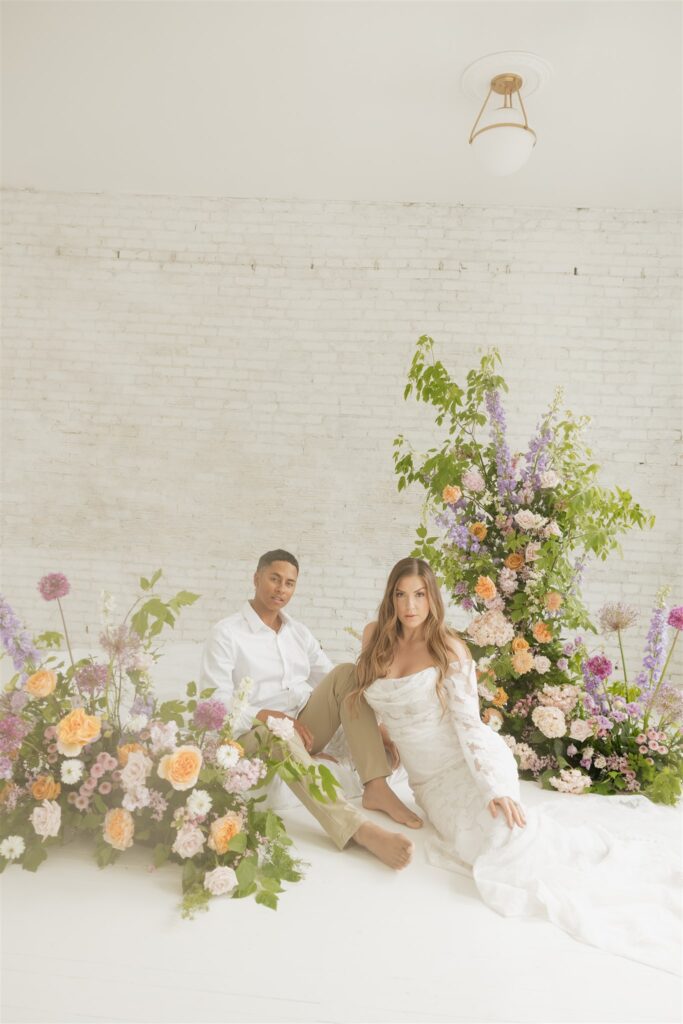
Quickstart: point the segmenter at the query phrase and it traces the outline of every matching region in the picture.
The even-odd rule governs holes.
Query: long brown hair
[[[416,558],[403,558],[390,571],[381,605],[378,612],[376,629],[358,659],[356,666],[358,685],[352,696],[355,702],[360,701],[366,688],[379,678],[384,678],[394,655],[398,638],[402,636],[402,625],[397,615],[395,603],[395,590],[400,579],[407,576],[418,576],[424,580],[428,596],[429,612],[423,627],[427,648],[437,669],[436,691],[443,708],[446,705],[444,680],[452,657],[450,651],[450,639],[458,635],[445,625],[445,609],[434,572],[426,561]]]

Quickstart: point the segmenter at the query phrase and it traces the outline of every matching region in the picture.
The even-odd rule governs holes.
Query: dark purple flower
[[[672,608],[667,619],[667,624],[679,631],[683,630],[683,606],[679,606]]]
[[[38,588],[43,598],[47,601],[58,599],[66,596],[70,590],[70,585],[65,575],[61,573],[53,573],[45,576],[38,582]]]
[[[497,475],[497,489],[499,497],[503,497],[513,491],[515,486],[515,478],[511,454],[506,441],[506,420],[499,393],[495,388],[486,392],[485,403],[489,418],[490,431],[495,450]]]
[[[216,731],[221,728],[225,720],[227,713],[227,708],[220,700],[213,698],[199,702],[194,713],[193,722],[196,728],[206,731]]]
[[[108,672],[108,666],[95,663],[91,663],[77,669],[74,675],[74,680],[79,690],[84,693],[95,694],[103,691],[106,685]]]
[[[586,661],[585,667],[589,673],[597,679],[604,680],[610,676],[613,670],[613,666],[609,659],[603,655],[595,655]]]

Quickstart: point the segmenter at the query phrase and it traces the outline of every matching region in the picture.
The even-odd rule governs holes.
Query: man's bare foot
[[[413,854],[413,844],[411,840],[399,833],[391,833],[368,821],[361,825],[353,837],[354,841],[368,850],[390,867],[396,870],[401,870],[409,864]]]
[[[389,786],[384,778],[376,778],[365,784],[362,802],[364,808],[384,812],[397,822],[412,828],[417,829],[422,827],[423,821],[402,802]]]

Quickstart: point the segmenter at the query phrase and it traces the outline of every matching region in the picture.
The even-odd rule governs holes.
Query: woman
[[[410,558],[399,561],[390,574],[376,621],[364,628],[362,652],[357,665],[358,687],[352,699],[368,701],[396,743],[416,799],[438,834],[428,845],[429,858],[441,866],[470,872],[485,902],[505,916],[544,916],[581,940],[611,951],[677,973],[680,926],[675,910],[678,900],[676,856],[654,839],[617,838],[599,825],[568,825],[555,820],[551,808],[524,811],[521,801],[516,761],[503,739],[480,720],[475,667],[466,646],[444,623],[444,608],[435,576],[426,561]],[[629,830],[638,823],[628,820]]]

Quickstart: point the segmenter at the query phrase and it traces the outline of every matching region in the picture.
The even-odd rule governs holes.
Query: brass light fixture
[[[478,60],[465,71],[462,82],[465,91],[480,98],[484,94],[484,100],[470,133],[468,142],[483,168],[493,176],[505,176],[516,172],[527,162],[537,141],[536,132],[530,127],[522,92],[534,92],[542,86],[550,73],[550,66],[543,59],[529,53],[498,53]],[[507,64],[512,70],[501,72],[497,69]]]

